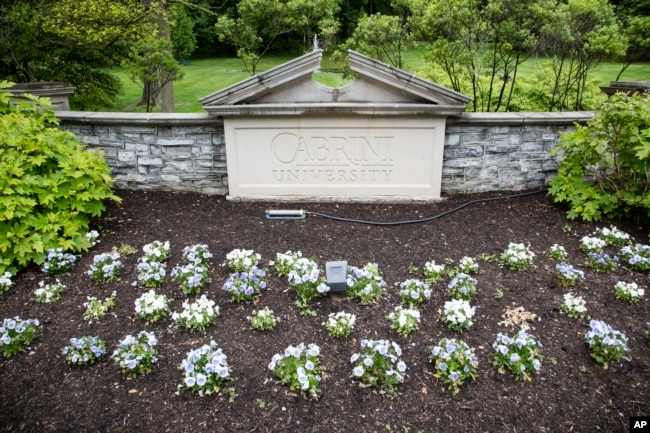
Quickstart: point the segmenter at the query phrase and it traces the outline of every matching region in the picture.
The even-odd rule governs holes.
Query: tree
[[[540,52],[551,59],[554,78],[551,101],[547,109],[551,111],[556,110],[582,110],[588,73],[604,59],[623,54],[627,45],[627,41],[620,30],[616,16],[612,7],[606,0],[568,0],[567,3],[558,3],[555,8],[545,10],[544,24],[541,30]]]
[[[624,64],[616,78],[616,82],[632,63],[639,62],[645,62],[650,61],[650,16],[634,16],[625,18],[626,25],[622,26],[629,44],[624,57]]]
[[[237,54],[243,61],[246,69],[252,76],[256,73],[258,61],[274,46],[279,36],[300,31],[305,45],[309,39],[314,28],[329,36],[336,27],[333,21],[333,17],[336,12],[337,0],[320,0],[316,2],[309,0],[242,0],[238,3],[235,16],[220,16],[217,22],[216,28],[220,41],[231,43],[237,50]]]
[[[346,42],[343,47],[347,49],[352,49],[389,64],[397,68],[403,68],[403,59],[402,55],[407,43],[410,39],[410,34],[405,24],[402,23],[400,17],[384,15],[378,13],[370,16],[364,16],[359,20],[356,28],[353,34]]]
[[[432,43],[426,60],[441,65],[452,83],[455,91],[463,92],[461,84],[465,77],[469,82],[471,87],[470,91],[473,97],[473,108],[476,112],[478,108],[483,85],[481,78],[483,71],[483,53],[491,38],[490,30],[484,15],[484,5],[482,0],[461,0],[450,2],[443,0],[411,0],[410,6],[412,14],[411,20],[416,39]]]

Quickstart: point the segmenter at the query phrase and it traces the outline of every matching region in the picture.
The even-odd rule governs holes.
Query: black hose
[[[306,214],[318,216],[338,221],[364,224],[371,225],[387,226],[411,224],[426,222],[442,217],[460,210],[468,206],[476,203],[523,197],[541,193],[548,191],[545,189],[532,191],[505,196],[493,197],[473,200],[463,204],[455,208],[430,217],[413,220],[397,221],[387,222],[371,221],[340,217],[330,215],[311,211],[305,211]]]

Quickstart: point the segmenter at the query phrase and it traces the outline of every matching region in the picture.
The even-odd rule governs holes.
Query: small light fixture
[[[347,287],[347,261],[330,261],[325,264],[327,284],[330,288],[330,292],[342,292],[346,291]]]

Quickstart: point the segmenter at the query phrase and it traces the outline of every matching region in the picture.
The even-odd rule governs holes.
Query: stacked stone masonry
[[[193,191],[208,194],[228,194],[226,156],[224,138],[223,122],[201,116],[194,119],[185,119],[185,125],[174,121],[166,125],[164,121],[138,122],[129,123],[121,119],[113,124],[107,118],[97,124],[61,121],[62,128],[71,132],[90,149],[95,149],[101,151],[112,170],[116,188],[125,189]]]
[[[201,114],[187,115],[154,115],[140,116],[123,113],[95,113],[59,112],[60,127],[71,132],[90,149],[100,150],[112,169],[116,188],[128,189],[193,191],[208,194],[228,194],[227,158],[222,119]],[[575,123],[582,123],[591,117],[593,113],[534,113],[528,114],[489,113],[475,114],[468,113],[447,120],[441,190],[443,194],[522,190],[543,187],[556,175],[561,156],[551,152],[558,144],[561,133],[573,129]]]

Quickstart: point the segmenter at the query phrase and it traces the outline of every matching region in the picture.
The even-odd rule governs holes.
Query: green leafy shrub
[[[599,220],[604,217],[618,217],[641,211],[650,217],[650,178],[647,174],[650,170],[650,98],[641,95],[631,96],[616,93],[585,126],[578,125],[574,131],[562,135],[561,143],[555,152],[562,152],[563,158],[556,177],[551,180],[549,191],[555,202],[567,203],[569,207],[567,215],[569,219],[581,218],[586,221]]]
[[[0,82],[0,274],[6,271],[13,273],[32,262],[43,264],[47,250],[61,248],[65,251],[80,252],[92,246],[86,237],[90,218],[99,216],[105,209],[103,201],[107,199],[120,200],[110,189],[112,181],[109,168],[101,154],[85,150],[72,134],[55,128],[58,121],[51,110],[44,109],[47,101],[33,96],[15,98],[3,89],[12,85],[7,82]]]

